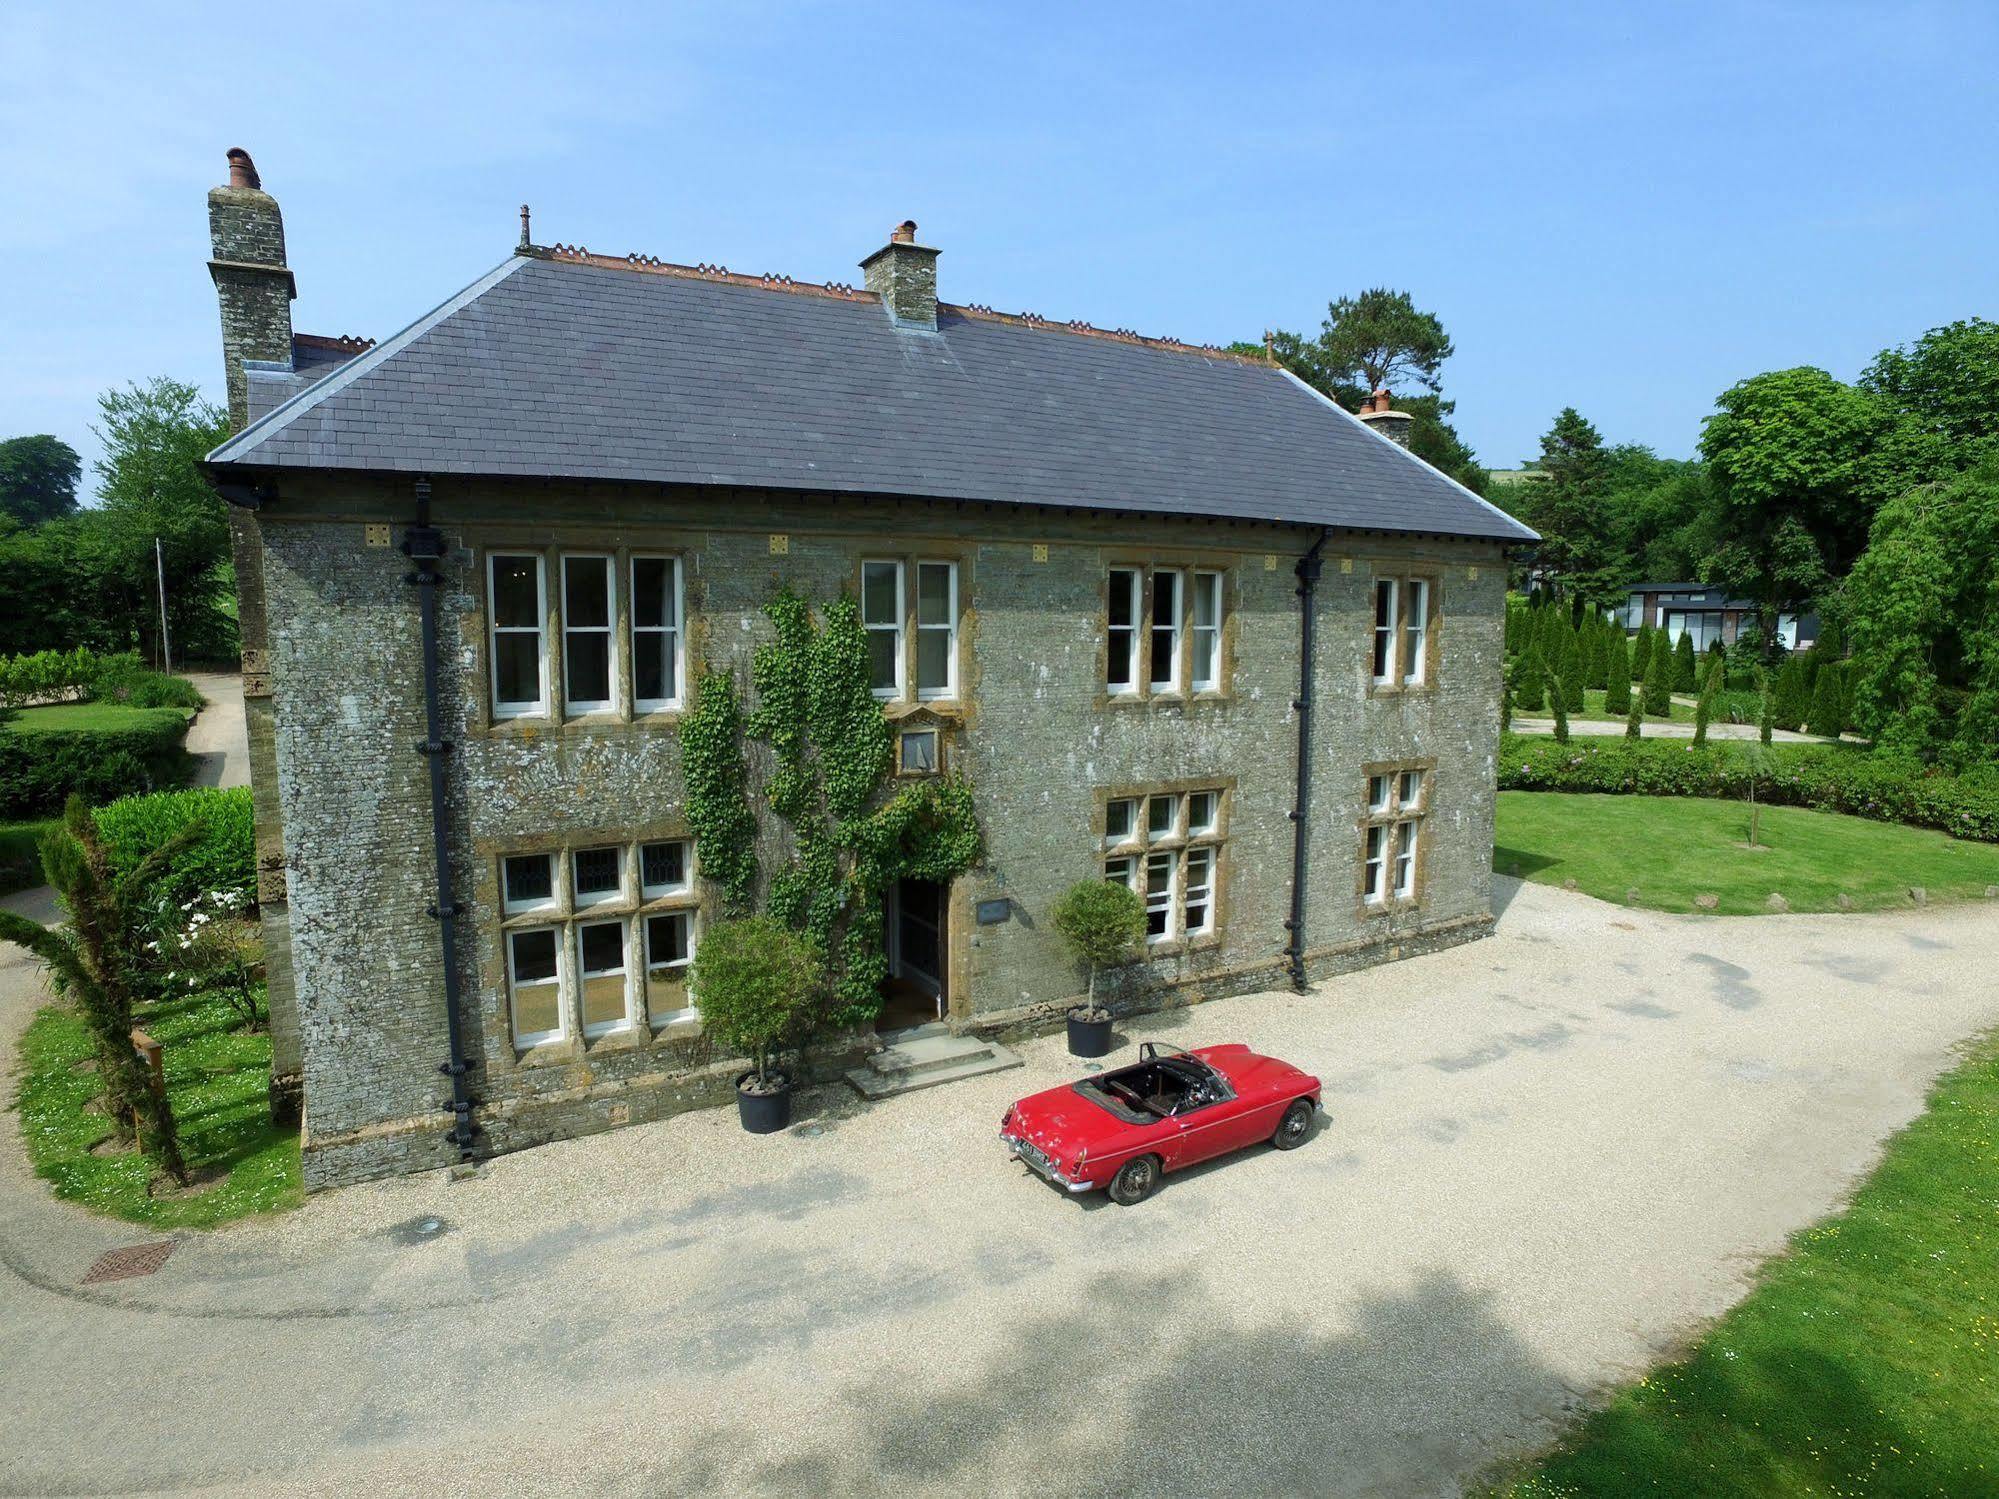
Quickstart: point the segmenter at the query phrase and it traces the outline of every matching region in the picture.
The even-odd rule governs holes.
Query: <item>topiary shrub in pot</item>
[[[1078,1057],[1101,1057],[1111,1049],[1111,1013],[1094,1000],[1098,970],[1132,960],[1145,936],[1145,912],[1142,900],[1128,887],[1100,880],[1084,880],[1070,887],[1051,912],[1052,923],[1077,961],[1087,967],[1089,977],[1086,1003],[1067,1012],[1068,1050]]]
[[[704,1030],[725,1053],[746,1057],[753,1065],[735,1081],[742,1127],[753,1133],[774,1133],[789,1124],[792,1078],[775,1064],[779,1052],[808,1034],[824,980],[820,958],[802,934],[766,916],[715,923],[702,937],[693,960],[690,984]]]

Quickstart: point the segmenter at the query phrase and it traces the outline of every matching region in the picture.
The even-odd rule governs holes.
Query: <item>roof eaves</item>
[[[1386,443],[1406,460],[1416,464],[1447,483],[1502,522],[1512,532],[1512,539],[1522,543],[1540,541],[1540,535],[1469,488],[1401,445],[1379,433],[1281,364],[1277,369],[1284,377],[1377,441]]]
[[[517,271],[527,261],[512,256],[392,336],[342,364],[213,449],[204,460],[211,465],[244,462],[257,445],[301,415],[389,359],[437,325]]]

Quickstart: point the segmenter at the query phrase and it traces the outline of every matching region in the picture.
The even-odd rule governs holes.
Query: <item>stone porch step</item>
[[[867,1098],[883,1098],[1022,1065],[1021,1058],[998,1044],[973,1038],[953,1035],[940,1025],[935,1033],[915,1034],[906,1033],[870,1057],[864,1066],[846,1072],[846,1080]]]

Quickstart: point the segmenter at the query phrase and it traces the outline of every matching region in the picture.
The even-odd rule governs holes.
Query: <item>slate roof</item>
[[[1283,370],[1252,361],[940,305],[935,333],[895,326],[871,293],[770,289],[741,279],[662,273],[518,254],[415,323],[267,411],[209,456],[216,466],[620,480],[883,494],[1216,517],[1529,541],[1535,533],[1359,422]]]

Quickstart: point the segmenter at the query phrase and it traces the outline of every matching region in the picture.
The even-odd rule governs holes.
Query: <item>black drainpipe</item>
[[[455,941],[455,918],[460,911],[451,894],[445,770],[451,743],[442,737],[439,695],[438,592],[445,580],[437,565],[445,555],[443,534],[430,524],[431,483],[426,478],[415,481],[416,519],[406,532],[400,549],[418,565],[404,580],[419,588],[426,724],[426,739],[415,748],[428,762],[433,847],[436,869],[436,898],[426,911],[439,924],[450,1059],[437,1069],[451,1078],[453,1126],[448,1135],[463,1162],[472,1158],[475,1132],[468,1075],[473,1064],[465,1057],[460,1012],[459,979]]]
[[[1300,691],[1292,706],[1298,714],[1296,801],[1290,815],[1295,829],[1290,914],[1285,924],[1288,935],[1288,957],[1293,988],[1302,994],[1306,989],[1304,926],[1310,787],[1315,625],[1314,610],[1316,587],[1322,571],[1321,551],[1330,533],[1323,531],[1296,565],[1301,613]]]

